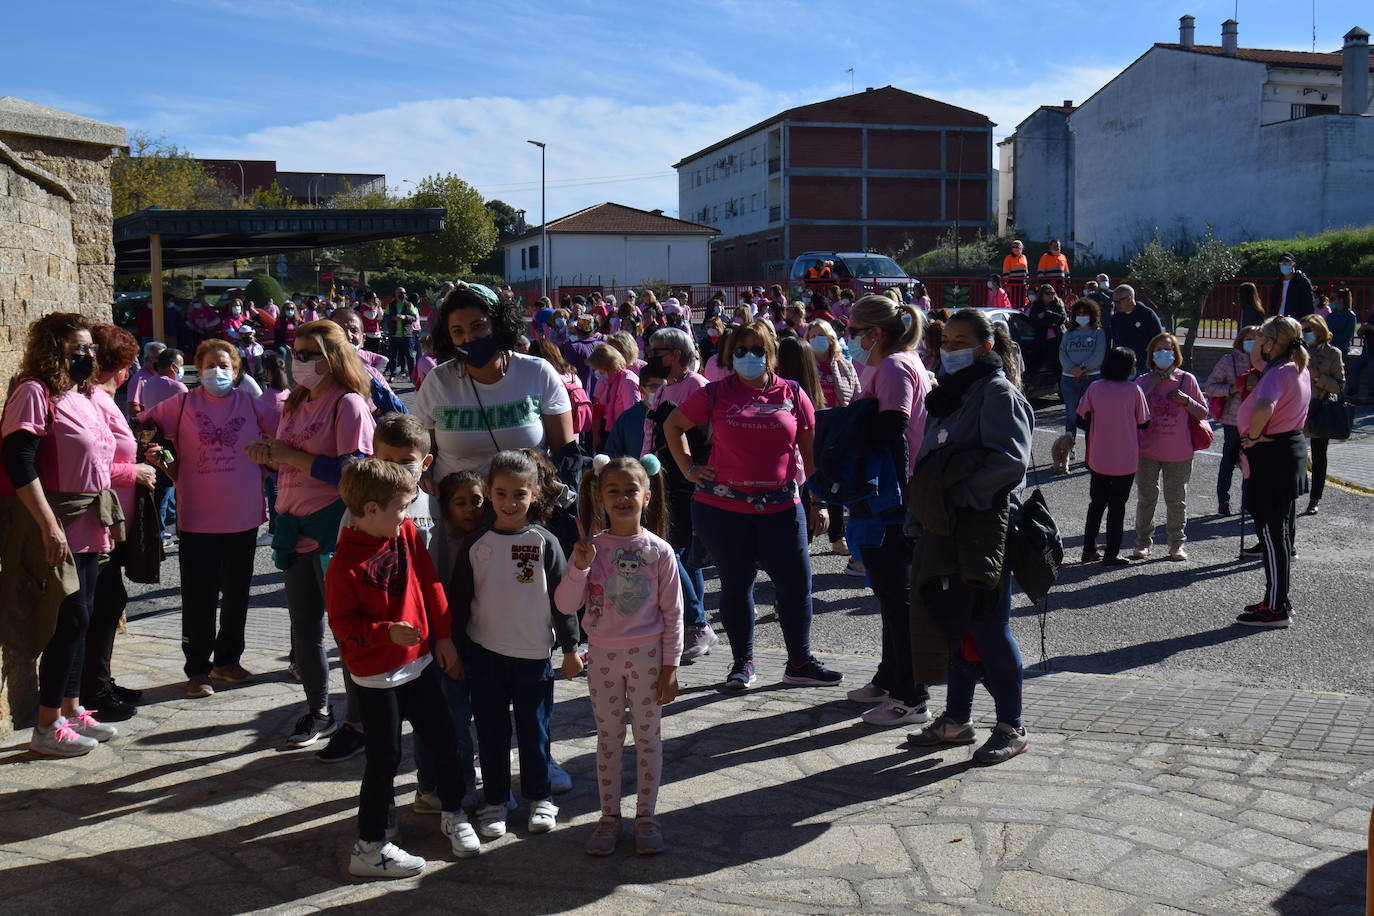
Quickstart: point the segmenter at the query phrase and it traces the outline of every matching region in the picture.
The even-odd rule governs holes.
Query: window
[[[527,269],[527,249],[522,247],[520,251],[521,257],[521,269],[523,270]]]
[[[759,162],[759,147],[756,146],[751,149],[750,162],[751,165],[757,165]]]
[[[1339,113],[1339,106],[1335,105],[1315,104],[1291,104],[1290,109],[1290,118],[1297,119],[1313,116]]]
[[[751,212],[757,210],[759,206],[759,195],[756,193],[751,195],[750,208]]]
[[[529,247],[528,265],[531,270],[539,267],[539,245],[534,245]]]

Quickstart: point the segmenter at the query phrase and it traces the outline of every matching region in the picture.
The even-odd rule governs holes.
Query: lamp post
[[[549,254],[547,236],[545,163],[546,159],[546,143],[535,140],[527,140],[527,142],[538,147],[541,151],[541,292],[541,296],[548,296],[548,274]]]
[[[246,198],[246,183],[244,169],[240,161],[234,161],[240,172],[240,181],[241,199]]]

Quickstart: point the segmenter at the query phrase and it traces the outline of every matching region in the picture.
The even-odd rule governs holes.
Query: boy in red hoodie
[[[436,755],[437,791],[443,806],[441,828],[457,857],[466,858],[480,853],[480,842],[460,805],[466,790],[452,719],[445,705],[434,661],[446,671],[459,671],[446,598],[429,554],[407,512],[417,486],[408,468],[370,457],[347,465],[338,489],[354,523],[343,530],[326,575],[326,607],[348,674],[355,681],[366,742],[366,765],[360,791],[359,838],[352,849],[349,870],[354,876],[400,878],[420,874],[426,861],[395,846],[394,779],[400,758],[402,717]]]

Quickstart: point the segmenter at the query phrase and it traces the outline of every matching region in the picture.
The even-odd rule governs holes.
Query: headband
[[[494,306],[498,305],[499,301],[497,294],[488,287],[479,283],[471,283],[460,281],[456,286],[468,289],[474,292],[488,304]]]
[[[638,458],[639,462],[647,474],[651,477],[655,476],[661,471],[662,465],[659,459],[654,454],[650,453]],[[611,460],[610,456],[603,454],[597,454],[592,461],[592,469],[595,476],[599,477]]]

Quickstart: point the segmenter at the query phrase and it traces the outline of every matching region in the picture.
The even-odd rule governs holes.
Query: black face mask
[[[79,385],[85,382],[92,376],[94,369],[94,357],[89,354],[78,354],[70,356],[68,370],[69,376],[75,384]]]
[[[456,347],[458,358],[471,368],[480,369],[489,363],[503,348],[494,333],[483,337],[470,339],[465,346]]]
[[[660,357],[651,357],[646,363],[640,374],[641,378],[646,377],[667,379],[670,373],[667,365]]]

